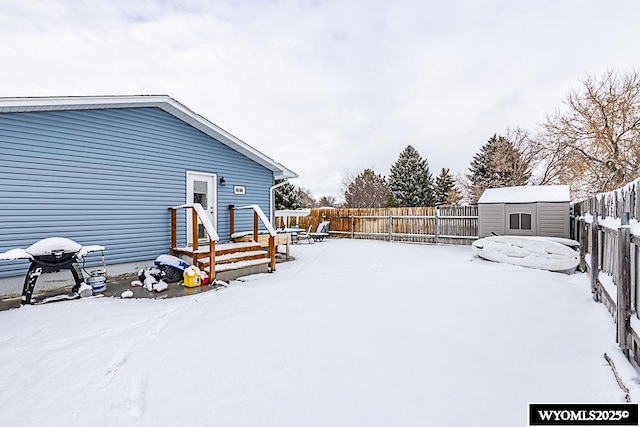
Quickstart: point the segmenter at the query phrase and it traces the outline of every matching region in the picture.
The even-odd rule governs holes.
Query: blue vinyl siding
[[[67,237],[83,244],[99,244],[106,247],[107,262],[111,264],[148,260],[170,250],[170,215],[167,208],[185,203],[186,171],[213,173],[225,177],[226,186],[217,186],[218,200],[218,231],[223,242],[229,239],[229,222],[228,205],[258,204],[269,215],[269,188],[274,181],[271,171],[160,109],[154,108],[114,109],[0,114],[0,252],[18,247],[25,248],[38,240],[48,237]],[[22,275],[28,265],[27,261],[14,262],[0,261],[0,277]],[[251,230],[253,215],[241,213],[236,216],[236,230]],[[185,242],[185,221],[183,212],[179,221],[179,242]],[[233,185],[246,185],[246,196],[233,195]]]

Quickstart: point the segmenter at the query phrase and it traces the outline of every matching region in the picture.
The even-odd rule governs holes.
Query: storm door
[[[201,204],[213,226],[217,229],[217,193],[216,188],[217,178],[216,174],[210,174],[187,171],[187,181],[186,185],[187,191],[186,204],[197,203]],[[190,215],[190,210],[187,210],[188,215],[187,222],[187,239],[190,244],[192,241],[192,223]],[[207,236],[204,226],[198,218],[198,240],[207,240]]]

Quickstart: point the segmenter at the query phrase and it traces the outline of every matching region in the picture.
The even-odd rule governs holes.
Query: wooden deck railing
[[[237,210],[253,210],[253,240],[258,243],[259,225],[259,221],[261,221],[269,234],[269,244],[268,249],[270,261],[270,268],[272,272],[276,270],[276,259],[275,261],[276,248],[275,243],[276,231],[258,204],[239,207],[233,205],[229,205],[230,230],[230,235],[235,234],[235,216],[234,212]]]
[[[205,211],[199,203],[192,203],[168,208],[171,212],[171,254],[175,256],[181,254],[190,254],[192,257],[192,265],[198,265],[200,257],[208,257],[209,261],[208,265],[209,269],[209,283],[213,283],[215,279],[215,242],[219,241],[219,236]],[[192,211],[190,217],[192,234],[191,236],[192,242],[192,247],[186,251],[189,242],[185,242],[185,250],[178,249],[177,243],[177,211],[181,209]],[[208,241],[208,250],[205,252],[199,251],[198,219],[203,224]]]

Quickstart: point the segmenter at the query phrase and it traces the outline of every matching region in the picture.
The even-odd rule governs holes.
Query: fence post
[[[590,256],[591,278],[591,289],[595,302],[601,302],[601,295],[597,284],[599,273],[599,233],[598,216],[597,212],[593,212],[593,221],[591,225],[591,251]]]
[[[392,213],[389,213],[388,222],[388,238],[391,243],[392,240],[393,228],[393,224]]]
[[[580,234],[579,238],[580,246],[580,257],[579,270],[584,273],[586,270],[585,260],[587,240],[586,225],[584,218],[580,218]]]
[[[624,352],[627,357],[629,357],[629,349],[631,348],[630,335],[631,299],[630,272],[630,226],[624,225],[618,229],[618,245],[619,253],[617,293],[617,339],[619,346]]]
[[[351,213],[349,216],[350,220],[351,238],[354,239],[354,224],[355,220],[353,215]]]
[[[434,243],[437,244],[438,244],[439,234],[439,209],[440,208],[436,207],[436,211],[434,221]]]

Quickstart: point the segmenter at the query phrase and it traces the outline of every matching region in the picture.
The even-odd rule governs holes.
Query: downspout
[[[283,181],[270,187],[270,220],[271,224],[274,224],[275,204],[275,189],[284,185],[288,183],[288,179],[284,179]]]

